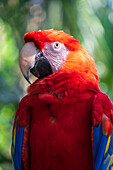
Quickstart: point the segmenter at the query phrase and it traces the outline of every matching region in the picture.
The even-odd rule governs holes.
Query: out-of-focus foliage
[[[72,35],[77,39],[79,39],[81,44],[87,49],[94,58],[96,62],[100,79],[100,86],[101,90],[109,95],[112,100],[113,100],[113,39],[113,0],[102,0],[104,1],[96,0],[35,0],[0,0],[0,170],[8,170],[12,169],[11,162],[10,148],[11,144],[11,134],[13,123],[13,119],[19,102],[22,97],[25,93],[25,89],[27,88],[28,84],[23,78],[20,72],[18,64],[18,58],[19,52],[23,45],[23,35],[27,32],[31,30],[46,29],[50,28],[63,30],[68,33]]]

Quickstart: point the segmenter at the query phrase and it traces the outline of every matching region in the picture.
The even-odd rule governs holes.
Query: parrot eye
[[[55,48],[59,48],[60,47],[60,43],[55,43],[54,46]]]
[[[53,45],[53,49],[56,50],[60,50],[61,48],[61,43],[57,42],[54,42]]]

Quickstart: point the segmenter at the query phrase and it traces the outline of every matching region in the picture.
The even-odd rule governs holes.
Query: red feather
[[[92,103],[94,95],[99,92],[98,86],[94,86],[93,83],[84,84],[77,74],[67,74],[61,72],[57,72],[57,73],[50,76],[40,81],[38,80],[33,83],[28,89],[29,96],[26,103],[33,108],[32,112],[32,116],[30,136],[30,149],[31,165],[31,169],[36,170],[41,169],[46,170],[69,169],[73,170],[78,169],[82,170],[84,166],[84,170],[93,170],[93,162],[92,143],[91,138],[92,128],[91,130],[92,124],[92,117],[91,113],[92,109]]]

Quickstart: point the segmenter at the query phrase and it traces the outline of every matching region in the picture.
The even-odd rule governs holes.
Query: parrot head
[[[29,72],[33,73],[32,74],[40,79],[47,77],[51,74],[53,74],[59,71],[61,71],[67,73],[73,73],[73,77],[75,73],[82,75],[82,77],[86,77],[83,79],[90,79],[94,81],[98,82],[98,76],[94,61],[93,59],[84,48],[80,45],[78,40],[74,39],[73,37],[66,33],[62,31],[52,30],[43,30],[41,31],[32,31],[25,34],[24,38],[25,44],[21,51],[19,59],[19,62],[20,68],[26,80],[30,83],[29,78]]]

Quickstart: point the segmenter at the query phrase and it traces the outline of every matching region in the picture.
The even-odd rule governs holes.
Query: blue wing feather
[[[102,136],[102,125],[101,125],[97,127],[94,126],[93,128],[93,132],[94,146],[94,161],[96,161],[97,154],[100,143]]]
[[[107,95],[101,92],[97,94],[94,97],[92,108],[92,112],[93,128],[93,142],[94,150],[94,170],[113,170],[113,106],[112,102]]]
[[[95,135],[94,138],[94,153],[96,153],[95,158],[95,163],[94,170],[99,170],[101,164],[103,159],[103,157],[105,150],[108,138],[106,135],[102,135],[102,128],[101,124],[98,128],[94,127],[93,129],[94,131],[94,135]],[[95,133],[97,133],[97,135],[96,137]]]
[[[15,170],[29,169],[29,137],[29,133],[31,117],[31,107],[29,107],[26,103],[27,99],[28,101],[28,96],[25,96],[20,102],[15,116],[13,128],[12,141],[12,145],[11,149],[12,155],[13,165]]]
[[[109,170],[111,170],[111,169],[113,166],[113,130],[110,136],[110,140],[108,148],[106,152],[105,152],[108,140],[108,136],[102,133],[102,127],[101,125],[99,127],[95,127],[93,128],[94,132],[94,152],[95,159],[94,157],[95,161],[94,170],[105,170],[109,168]],[[97,132],[97,135],[95,135],[96,134]],[[99,133],[101,134],[98,134]]]
[[[17,170],[22,170],[22,151],[23,139],[24,131],[24,127],[19,127],[19,132],[18,129],[18,124],[17,124],[14,130],[14,133],[12,137],[12,154],[14,169]]]
[[[109,135],[110,139],[109,146],[107,151],[105,152],[107,153],[104,153],[103,159],[99,170],[105,170],[109,168],[109,170],[111,170],[112,167],[113,169],[113,130],[110,136]]]

